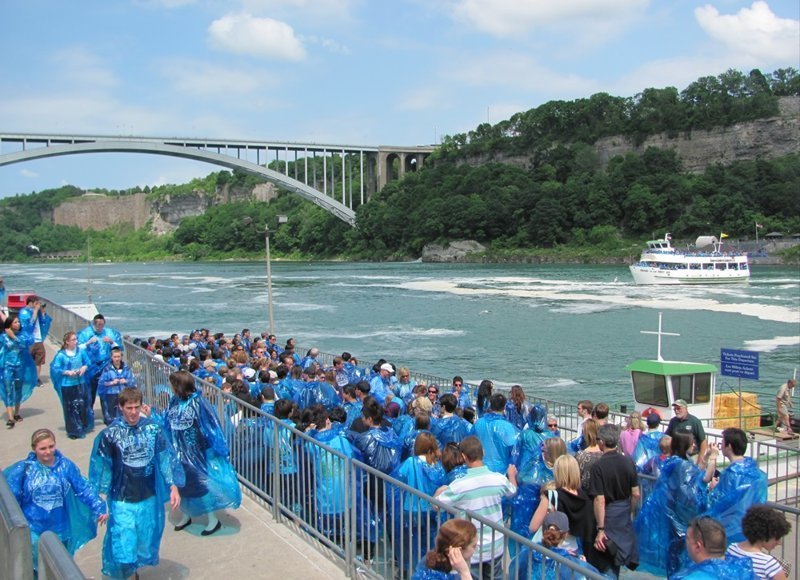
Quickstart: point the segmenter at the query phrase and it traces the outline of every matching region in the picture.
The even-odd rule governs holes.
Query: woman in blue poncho
[[[478,540],[477,529],[471,521],[463,519],[452,519],[442,524],[435,539],[434,548],[428,552],[423,560],[419,564],[411,580],[471,580],[471,576],[469,562],[477,547]]]
[[[394,508],[393,522],[395,533],[395,556],[402,570],[408,570],[419,561],[421,554],[433,545],[438,525],[438,514],[428,501],[398,488],[394,488],[394,496],[392,504]],[[445,485],[446,476],[440,460],[438,443],[434,435],[428,432],[421,432],[417,435],[413,448],[413,455],[405,460],[391,476],[413,488],[432,497],[440,486]]]
[[[196,389],[194,376],[186,370],[170,373],[169,380],[173,393],[164,421],[165,434],[174,446],[185,474],[185,486],[179,486],[183,516],[175,526],[176,531],[182,530],[192,523],[192,518],[208,513],[208,523],[200,535],[207,536],[218,531],[222,525],[213,512],[227,508],[237,508],[241,502],[241,493],[236,474],[229,460],[229,450],[216,414],[209,404]]]
[[[20,413],[21,403],[30,397],[37,383],[37,376],[36,367],[28,347],[22,339],[20,334],[21,328],[20,320],[14,314],[5,319],[4,326],[5,331],[0,340],[0,367],[2,367],[2,381],[0,381],[0,393],[5,404],[8,417],[6,425],[9,429],[14,427],[16,422],[22,422],[22,417]]]
[[[334,454],[320,446],[310,442],[306,442],[306,450],[312,465],[314,477],[314,509],[316,514],[317,530],[336,543],[341,545],[344,538],[345,520],[347,509],[345,492],[347,483],[346,459],[353,456],[352,447],[340,428],[333,428],[329,413],[322,405],[315,409],[313,419],[314,429],[308,433],[317,441],[342,455]]]
[[[687,457],[687,453],[694,443],[690,434],[676,433],[671,440],[671,456],[663,462],[660,474],[650,495],[646,500],[634,523],[634,529],[639,541],[640,569],[658,575],[672,575],[689,562],[685,545],[686,530],[689,522],[705,510],[707,499],[707,484],[713,474],[713,469],[709,468],[705,472]],[[709,458],[716,456],[716,448],[712,446]]]
[[[393,472],[400,464],[403,442],[390,426],[382,426],[384,409],[373,396],[368,396],[363,401],[362,413],[364,425],[369,428],[361,434],[352,430],[347,434],[356,452],[355,457],[371,467],[387,475]],[[364,473],[362,478],[364,482],[363,493],[356,506],[357,510],[361,515],[362,524],[357,532],[362,538],[362,552],[365,560],[371,560],[374,552],[374,543],[377,539],[378,518],[388,509],[386,505],[384,480],[371,473]]]
[[[101,499],[80,473],[76,465],[57,450],[55,436],[50,429],[39,429],[33,432],[31,440],[32,451],[25,460],[15,463],[4,471],[9,487],[17,500],[30,526],[34,570],[38,563],[38,543],[40,535],[46,531],[52,531],[59,537],[71,555],[96,536],[97,523],[104,523],[107,519],[105,502]]]
[[[67,435],[72,439],[82,438],[93,429],[93,424],[89,423],[88,407],[91,395],[86,373],[91,364],[85,350],[77,348],[77,333],[68,331],[64,336],[62,347],[55,356],[50,366],[51,379],[62,404]]]

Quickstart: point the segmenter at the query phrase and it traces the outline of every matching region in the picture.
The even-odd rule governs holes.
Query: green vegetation
[[[447,137],[423,169],[389,185],[357,209],[357,229],[349,228],[336,218],[294,194],[282,191],[270,204],[252,201],[215,204],[202,215],[184,219],[174,233],[155,237],[148,226],[137,231],[122,225],[100,232],[83,232],[77,228],[52,225],[52,211],[58,204],[83,192],[71,186],[0,200],[0,261],[25,260],[27,245],[36,244],[43,253],[85,249],[90,235],[93,257],[100,260],[205,259],[244,259],[264,256],[264,224],[270,224],[273,256],[297,259],[405,259],[418,257],[426,244],[473,238],[488,249],[475,259],[595,262],[636,256],[643,240],[670,230],[677,239],[725,231],[733,238],[752,235],[755,222],[765,225],[766,231],[800,232],[800,154],[713,166],[698,174],[685,173],[674,151],[649,148],[643,154],[615,157],[603,168],[592,145],[599,138],[620,134],[641,142],[649,135],[663,132],[672,135],[776,115],[779,96],[800,95],[800,74],[792,68],[765,75],[755,69],[747,75],[734,71],[700,79],[681,92],[674,88],[648,89],[630,99],[601,94],[571,102],[553,101],[494,125],[484,124],[469,133]],[[359,198],[360,185],[356,178],[342,180],[342,166],[356,169],[361,161],[357,156],[333,156],[269,162],[268,168],[321,188],[323,181],[336,184],[335,198]],[[120,196],[144,191],[152,204],[192,194],[225,199],[232,190],[250,192],[262,179],[240,171],[220,171],[184,184],[99,192]],[[525,167],[498,162],[507,157],[523,158]],[[277,227],[277,215],[288,215],[288,223]],[[800,260],[795,249],[786,254],[787,260]]]

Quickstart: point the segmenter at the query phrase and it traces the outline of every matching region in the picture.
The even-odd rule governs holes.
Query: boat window
[[[711,391],[711,373],[699,373],[695,375],[695,403],[708,403],[711,399],[710,395]]]
[[[671,377],[674,400],[680,398],[684,399],[691,404],[700,404],[710,402],[711,380],[711,373],[699,373],[694,375],[687,375],[673,376]]]
[[[671,377],[673,396],[673,400],[679,399],[683,399],[691,404],[695,402],[692,395],[693,388],[692,381],[693,375],[676,375]]]
[[[632,378],[635,400],[639,403],[664,407],[668,406],[668,401],[665,377],[648,373],[633,371]]]

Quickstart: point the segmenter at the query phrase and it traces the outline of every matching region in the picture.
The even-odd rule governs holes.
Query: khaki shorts
[[[36,366],[41,366],[45,364],[46,354],[45,347],[43,343],[39,342],[30,346],[29,350],[31,355],[34,360]]]

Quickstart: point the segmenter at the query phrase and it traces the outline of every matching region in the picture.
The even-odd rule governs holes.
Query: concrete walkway
[[[175,532],[168,520],[162,540],[159,566],[140,569],[141,580],[155,579],[286,578],[335,579],[346,578],[343,571],[287,527],[274,522],[270,513],[246,495],[239,509],[219,514],[224,528],[211,537],[199,536],[205,522],[199,522],[180,532]],[[44,370],[45,387],[37,388],[29,400],[23,404],[21,414],[24,420],[12,429],[5,429],[5,418],[0,425],[0,469],[26,457],[30,449],[30,436],[37,428],[49,428],[56,433],[58,449],[75,463],[86,475],[94,436],[104,427],[99,402],[95,406],[96,430],[84,440],[71,440],[66,436],[60,403],[49,379],[49,370]],[[75,561],[87,577],[101,579],[101,550],[105,527],[98,529],[98,537],[76,554]],[[48,367],[57,348],[48,343]]]

